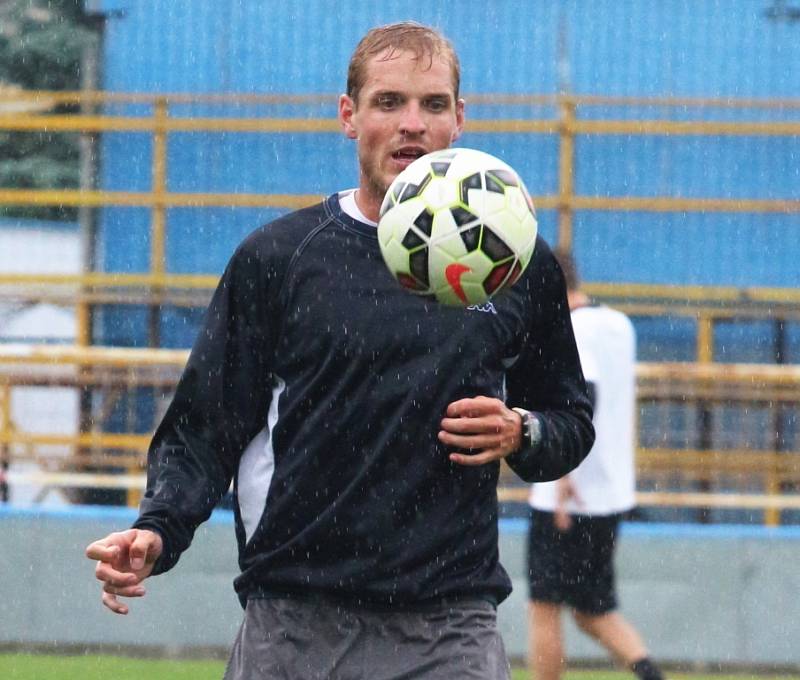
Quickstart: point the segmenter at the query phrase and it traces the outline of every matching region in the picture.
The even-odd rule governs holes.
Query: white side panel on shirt
[[[247,541],[251,540],[264,512],[275,465],[275,460],[272,439],[272,432],[278,419],[278,406],[280,396],[285,388],[285,382],[276,376],[277,381],[273,391],[266,427],[259,432],[248,445],[241,457],[237,474],[239,510],[244,527]]]

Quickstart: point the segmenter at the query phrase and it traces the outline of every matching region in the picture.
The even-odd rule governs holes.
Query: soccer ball
[[[413,293],[433,297],[445,305],[461,306],[480,305],[518,280],[532,257],[537,234],[537,221],[532,200],[517,173],[506,163],[484,152],[463,148],[453,148],[433,152],[417,159],[397,176],[388,189],[381,207],[378,231],[380,250],[390,271],[402,286]]]

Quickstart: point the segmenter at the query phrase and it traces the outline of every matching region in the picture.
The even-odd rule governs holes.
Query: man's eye
[[[435,112],[441,112],[447,110],[447,102],[442,99],[432,99],[427,101],[427,105],[428,109]]]
[[[398,102],[398,98],[393,96],[381,96],[377,98],[377,103],[380,108],[386,109],[390,109],[396,107]]]

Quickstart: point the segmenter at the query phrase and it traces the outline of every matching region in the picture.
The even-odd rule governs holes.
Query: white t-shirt
[[[588,456],[570,475],[580,502],[572,498],[567,502],[566,510],[573,514],[604,515],[627,511],[635,506],[635,366],[636,344],[633,326],[627,315],[605,306],[585,306],[572,311],[571,317],[576,341],[585,378],[595,386],[595,404],[593,422],[596,433],[596,440]],[[552,512],[556,507],[556,482],[532,484],[529,504],[536,509]]]
[[[355,200],[356,189],[350,189],[338,193],[341,209],[348,215],[358,221],[377,227],[377,223],[365,217],[361,210],[359,208]]]

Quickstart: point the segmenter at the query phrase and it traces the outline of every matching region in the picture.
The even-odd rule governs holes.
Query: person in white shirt
[[[621,312],[602,305],[595,305],[581,289],[575,264],[568,252],[555,251],[565,276],[572,322],[583,371],[594,403],[595,444],[586,459],[572,472],[557,481],[533,484],[530,492],[531,524],[528,543],[530,663],[536,680],[556,680],[561,677],[565,664],[561,625],[561,611],[564,606],[570,607],[577,625],[609,651],[615,659],[643,680],[662,680],[662,673],[650,658],[640,635],[618,611],[613,563],[619,520],[635,506],[634,430],[635,424],[635,332],[630,319]]]

